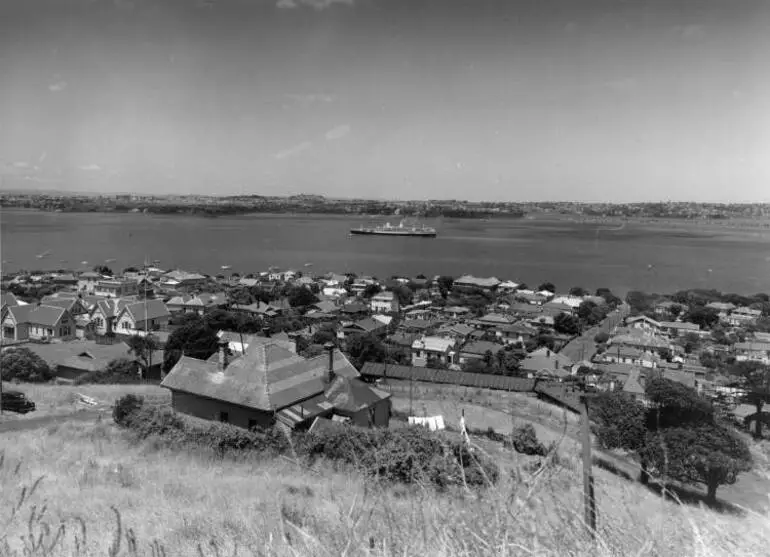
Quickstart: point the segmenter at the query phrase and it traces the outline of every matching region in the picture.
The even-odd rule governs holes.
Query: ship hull
[[[379,236],[419,237],[426,238],[436,238],[436,232],[424,231],[392,230],[394,231],[365,229],[351,229],[349,234],[354,235]]]

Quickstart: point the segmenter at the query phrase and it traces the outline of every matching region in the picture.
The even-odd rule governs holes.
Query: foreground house
[[[64,308],[53,306],[28,304],[6,307],[1,316],[2,324],[2,333],[3,339],[16,341],[31,340],[70,340],[75,338],[76,332],[76,323],[72,315]]]
[[[223,344],[215,361],[205,361],[183,356],[160,384],[171,391],[174,411],[206,419],[224,422],[246,428],[271,426],[278,424],[287,429],[307,429],[317,417],[330,417],[337,413],[361,425],[388,427],[390,415],[390,395],[368,386],[360,380],[358,372],[341,352],[327,346],[327,354],[306,360],[277,343],[253,343],[248,346],[244,354],[230,364],[228,352]]]
[[[454,363],[454,348],[455,344],[454,340],[435,336],[423,336],[413,342],[411,349],[412,351],[412,365],[416,367],[426,367],[430,364],[434,363],[442,365],[449,365]]]
[[[163,301],[156,299],[138,302],[134,302],[125,306],[117,316],[115,333],[133,335],[138,331],[158,331],[167,327],[170,319],[170,313]]]

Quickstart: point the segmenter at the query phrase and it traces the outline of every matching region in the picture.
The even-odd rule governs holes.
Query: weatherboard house
[[[218,356],[207,361],[183,356],[160,384],[172,392],[172,405],[175,411],[200,418],[228,423],[245,428],[278,426],[288,430],[308,428],[316,418],[329,418],[335,415],[356,425],[367,427],[388,427],[391,411],[391,395],[370,386],[360,380],[358,372],[341,352],[327,345],[327,354],[307,359],[296,354],[279,343],[253,343],[248,345],[244,354],[231,361],[223,342]]]
[[[0,318],[2,322],[2,339],[15,341],[32,340],[71,340],[75,338],[76,332],[76,324],[72,315],[65,309],[60,307],[34,304],[25,305],[9,306],[4,309]]]

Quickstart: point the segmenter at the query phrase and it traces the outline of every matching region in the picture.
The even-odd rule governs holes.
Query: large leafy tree
[[[756,409],[755,422],[754,437],[758,439],[762,438],[762,418],[764,406],[770,399],[770,367],[766,366],[759,362],[738,362],[730,369],[731,374],[738,377],[737,386],[742,387],[746,393],[745,398],[748,403],[754,405]]]
[[[592,399],[589,405],[590,420],[595,424],[593,430],[601,446],[607,449],[621,449],[639,454],[644,447],[647,433],[646,420],[646,410],[643,404],[627,393],[619,392],[602,392]],[[647,460],[641,458],[641,472],[640,481],[646,485],[649,478]]]
[[[208,358],[218,350],[218,338],[215,330],[208,326],[203,319],[198,318],[189,320],[170,335],[165,348],[163,369],[167,372],[173,368],[182,355],[204,360]]]
[[[303,308],[315,303],[318,302],[318,298],[313,293],[310,289],[303,286],[295,286],[290,288],[288,295],[288,300],[291,307]]]
[[[580,324],[578,319],[571,315],[565,313],[561,313],[554,318],[554,328],[556,332],[569,335],[576,335],[580,333]]]
[[[672,478],[683,483],[696,484],[705,484],[707,491],[707,502],[714,504],[718,487],[735,483],[739,474],[750,470],[752,466],[752,458],[748,445],[734,432],[717,424],[702,423],[694,426],[665,428],[650,434],[647,439],[642,453],[656,475]]]
[[[53,378],[54,372],[42,358],[27,348],[23,347],[13,348],[4,351],[0,357],[0,376],[3,380],[8,381],[15,380],[25,382],[43,382],[48,381]]]
[[[143,336],[137,335],[132,335],[126,342],[129,348],[129,352],[134,356],[146,372],[147,372],[151,364],[159,362],[151,362],[152,353],[160,349],[160,344],[156,338],[152,335]]]

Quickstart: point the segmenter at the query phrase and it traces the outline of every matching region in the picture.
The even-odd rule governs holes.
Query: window
[[[224,423],[229,423],[229,414],[226,412],[220,412],[219,415],[219,421],[220,421]]]
[[[47,331],[48,336],[53,336],[53,330],[52,328],[48,328]]]

